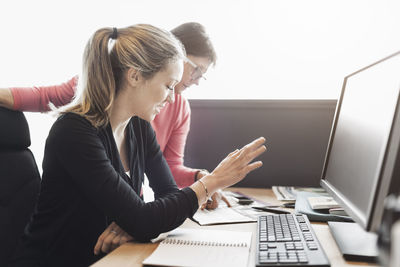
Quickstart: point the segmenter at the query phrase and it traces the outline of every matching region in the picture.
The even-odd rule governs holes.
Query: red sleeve
[[[189,132],[190,128],[190,117],[191,113],[189,104],[185,98],[185,101],[182,101],[183,105],[181,107],[182,110],[178,113],[182,115],[178,120],[178,124],[173,130],[163,152],[163,154],[170,168],[176,182],[179,188],[187,187],[194,183],[194,178],[195,174],[198,170],[187,167],[183,165],[184,161],[184,152],[187,136]]]
[[[14,101],[14,109],[22,111],[37,111],[44,112],[50,110],[49,104],[50,102],[57,107],[65,105],[71,102],[76,90],[78,81],[78,76],[76,76],[71,79],[65,83],[59,85],[53,86],[34,87],[16,88],[10,88]]]

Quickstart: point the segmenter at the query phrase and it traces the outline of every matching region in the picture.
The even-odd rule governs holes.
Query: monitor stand
[[[374,262],[375,264],[378,260],[377,235],[374,233],[367,232],[363,229],[356,223],[334,222],[328,222],[329,227],[332,234],[344,258],[349,261]]]

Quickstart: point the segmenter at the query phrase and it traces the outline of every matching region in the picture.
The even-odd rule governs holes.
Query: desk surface
[[[124,266],[128,267],[138,266],[142,266],[142,261],[150,255],[156,248],[158,244],[144,243],[126,243],[115,250],[94,264],[93,267],[117,267]],[[331,267],[362,266],[377,266],[379,265],[356,262],[351,262],[345,261],[342,257],[326,223],[312,223],[313,228],[331,263]],[[184,223],[181,227],[192,228],[198,228],[203,227],[209,229],[221,229],[228,230],[249,231],[253,232],[252,244],[248,266],[255,266],[255,245],[256,223],[233,224],[209,226],[201,226],[188,219]],[[271,189],[238,188],[230,188],[231,191],[239,191],[245,194],[270,203],[280,203],[275,197]]]

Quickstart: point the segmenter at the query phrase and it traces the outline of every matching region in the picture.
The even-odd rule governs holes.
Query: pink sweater
[[[190,106],[186,98],[179,94],[175,94],[175,102],[171,104],[167,102],[167,104],[151,123],[156,133],[157,140],[174,177],[177,184],[180,188],[191,185],[194,181],[195,173],[199,170],[189,168],[184,166],[184,152],[186,141],[190,128],[190,121],[191,113]]]
[[[160,113],[155,118],[151,123],[157,135],[157,140],[174,177],[178,187],[182,188],[191,185],[194,181],[194,177],[198,169],[192,169],[183,165],[184,151],[187,136],[190,129],[190,121],[191,111],[188,101],[181,95],[176,94],[174,104],[168,103]],[[67,82],[56,86],[21,88],[11,88],[14,101],[14,109],[24,111],[39,111],[41,112],[50,110],[48,103],[51,102],[57,107],[64,105],[70,102],[75,93],[78,77],[76,76]]]
[[[75,93],[78,80],[78,76],[75,76],[67,82],[56,86],[37,87],[15,88],[11,88],[12,93],[14,101],[14,109],[24,111],[38,111],[42,112],[50,110],[49,102],[53,103],[56,107],[63,106],[71,101]]]

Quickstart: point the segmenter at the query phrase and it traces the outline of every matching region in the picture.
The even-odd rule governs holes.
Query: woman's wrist
[[[219,189],[221,189],[218,186],[218,179],[212,174],[208,174],[204,176],[198,181],[202,180],[201,181],[207,188],[207,189],[209,196],[211,196]]]
[[[206,175],[210,174],[209,173],[208,170],[204,169],[199,169],[199,170],[195,172],[194,178],[194,182],[198,181],[200,179]]]
[[[198,206],[201,207],[201,205],[207,201],[207,195],[204,189],[204,186],[198,181],[197,181],[190,186],[190,187],[195,193],[197,197],[198,201]]]
[[[205,183],[204,183],[201,179],[197,181],[203,186],[203,187],[206,194],[206,199],[209,199],[210,195],[207,187]]]
[[[198,202],[199,206],[200,206],[207,201],[209,197],[213,195],[215,191],[219,189],[215,178],[212,174],[208,174],[200,179],[190,186],[193,191],[195,192],[198,199]]]

